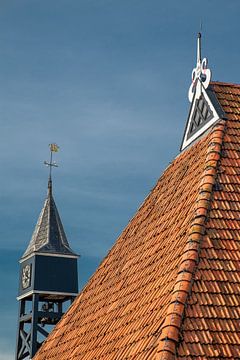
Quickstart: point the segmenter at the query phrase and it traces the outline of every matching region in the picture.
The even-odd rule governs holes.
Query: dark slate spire
[[[57,209],[52,193],[52,181],[49,177],[48,188],[48,194],[41,212],[37,223],[30,242],[24,254],[23,253],[23,258],[35,252],[55,254],[72,255],[76,255],[70,247]]]
[[[34,231],[30,242],[25,252],[22,257],[22,259],[36,252],[41,253],[69,255],[77,256],[69,246],[65,232],[52,194],[52,183],[51,172],[52,166],[57,166],[55,162],[52,162],[52,151],[56,152],[58,150],[58,146],[55,144],[50,144],[51,155],[50,162],[46,162],[44,163],[50,167],[50,170],[48,184],[48,194]]]

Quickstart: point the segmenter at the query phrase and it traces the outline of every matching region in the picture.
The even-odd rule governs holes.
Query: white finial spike
[[[197,44],[197,65],[199,64],[200,66],[201,62],[201,34],[199,31],[198,35]]]
[[[188,95],[190,103],[192,101],[195,93],[198,99],[201,95],[202,91],[202,85],[206,89],[209,85],[211,78],[211,72],[207,67],[207,60],[205,57],[202,61],[201,56],[201,34],[199,31],[198,35],[197,44],[197,63],[195,68],[193,69],[192,74],[192,83],[189,89]]]

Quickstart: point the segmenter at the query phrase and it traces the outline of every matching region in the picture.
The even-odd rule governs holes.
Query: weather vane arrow
[[[52,168],[54,167],[58,167],[58,166],[54,160],[53,162],[53,154],[54,152],[58,152],[59,150],[59,146],[57,144],[53,143],[51,143],[50,145],[49,143],[50,153],[50,161],[48,162],[49,161],[44,161],[44,164],[48,166],[49,168],[49,187],[51,187]]]

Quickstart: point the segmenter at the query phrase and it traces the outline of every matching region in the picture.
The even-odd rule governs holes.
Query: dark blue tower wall
[[[67,293],[74,294],[78,293],[78,285],[77,262],[77,258],[63,257],[58,256],[38,255],[34,255],[27,259],[20,264],[19,294],[19,296],[26,294],[33,290],[47,293],[50,292]],[[30,286],[24,289],[23,288],[21,280],[23,268],[28,264],[29,264],[31,268],[31,277]]]
[[[48,292],[49,291],[69,293],[78,293],[78,286],[77,263],[77,259],[73,258],[62,257],[48,256],[41,256],[35,255],[35,273],[34,290],[44,291]]]

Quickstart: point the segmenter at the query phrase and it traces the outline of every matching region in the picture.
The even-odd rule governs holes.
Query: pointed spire
[[[45,201],[39,217],[34,231],[30,242],[24,254],[23,253],[23,258],[35,252],[68,255],[77,256],[70,247],[56,206],[53,196],[52,189],[52,183],[51,170],[52,166],[57,167],[56,163],[52,161],[52,152],[56,151],[58,150],[53,150],[50,146],[51,153],[50,162],[45,162],[50,168],[48,183],[48,190],[47,197]]]
[[[193,69],[192,74],[192,82],[190,86],[188,94],[189,100],[191,103],[195,94],[197,98],[200,98],[202,91],[202,85],[206,90],[209,85],[211,78],[211,73],[210,69],[207,68],[208,62],[206,57],[202,61],[201,54],[202,51],[201,46],[201,40],[202,36],[200,31],[197,37],[197,63],[195,68]]]
[[[49,177],[48,184],[48,196],[52,196],[52,181],[51,177]]]

